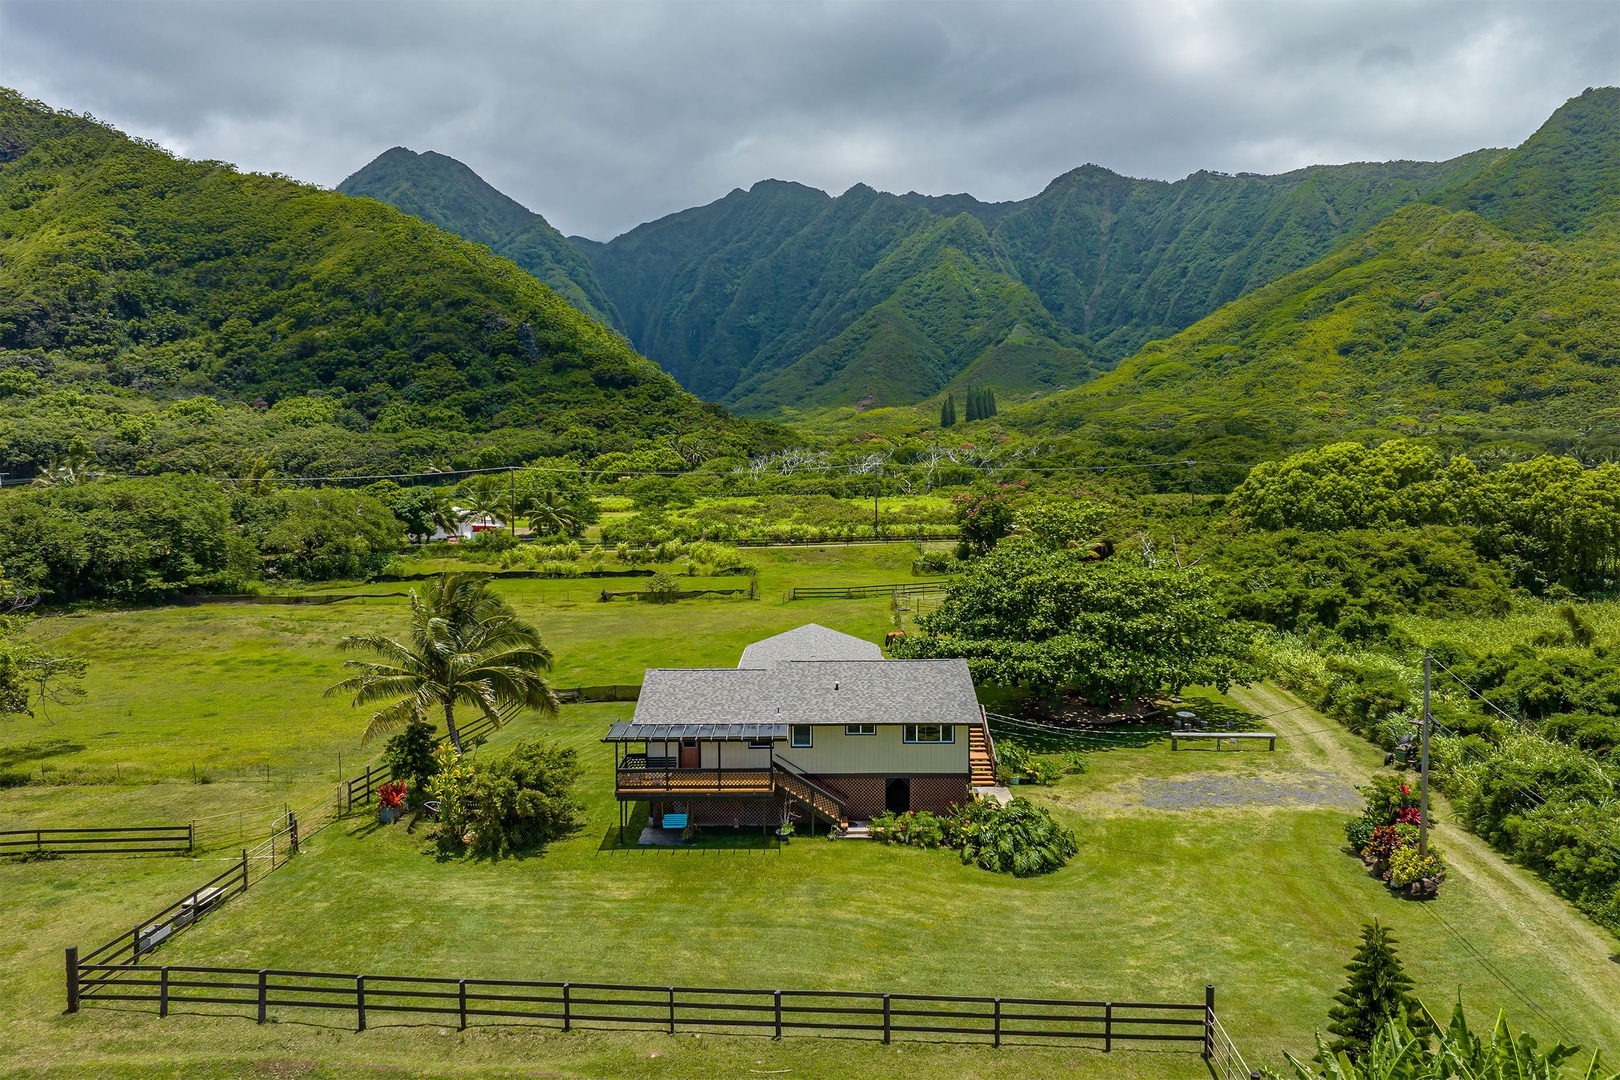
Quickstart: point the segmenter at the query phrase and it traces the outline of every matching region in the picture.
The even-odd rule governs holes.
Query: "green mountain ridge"
[[[429,151],[419,154],[403,147],[393,147],[341,182],[335,190],[346,195],[373,198],[485,246],[518,264],[586,314],[613,328],[622,327],[616,309],[581,251],[540,216],[489,185],[470,168],[456,159]]]
[[[1504,442],[1504,454],[1549,447],[1602,456],[1620,446],[1620,89],[1606,88],[1573,99],[1517,150],[1499,156],[1433,201],[1400,210],[1331,256],[1245,295],[1172,338],[1153,342],[1097,382],[1003,412],[997,421],[1012,429],[1078,433],[1111,453],[1245,463],[1328,440],[1420,433],[1472,446]]]
[[[395,149],[345,181],[341,189],[377,197],[509,255],[624,332],[637,347],[694,392],[760,416],[830,406],[907,404],[970,382],[993,380],[1005,391],[1042,393],[1083,383],[1154,338],[1176,333],[1234,298],[1313,262],[1394,210],[1485,170],[1502,152],[1481,151],[1442,163],[1398,162],[1315,167],[1276,176],[1200,172],[1175,183],[1131,179],[1091,164],[1071,171],[1028,200],[990,205],[967,195],[890,195],[859,184],[837,197],[800,184],[770,179],[711,203],[646,223],[606,243],[570,237],[595,276],[563,264],[550,231],[547,261],[515,253],[507,231],[524,211],[452,159]],[[931,243],[943,224],[966,215],[981,228],[960,245]],[[1000,297],[1017,310],[984,326],[975,316],[985,297]],[[1005,333],[1021,321],[1028,331],[1016,348],[1003,348]]]
[[[211,162],[184,161],[92,120],[0,91],[0,454],[16,475],[76,448],[91,450],[105,466],[131,469],[228,469],[257,454],[284,471],[392,468],[464,454],[495,465],[543,454],[596,453],[703,429],[734,452],[778,436],[698,401],[617,336],[506,259],[389,206]]]

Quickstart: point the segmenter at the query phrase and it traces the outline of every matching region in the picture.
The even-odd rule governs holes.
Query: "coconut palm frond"
[[[414,721],[424,721],[427,715],[418,697],[412,696],[397,701],[373,715],[362,733],[361,745],[368,745],[375,736],[407,725]]]

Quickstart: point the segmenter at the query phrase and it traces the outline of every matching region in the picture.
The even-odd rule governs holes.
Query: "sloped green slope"
[[[98,431],[141,402],[205,394],[247,402],[319,393],[323,420],[341,417],[351,434],[529,428],[547,432],[556,451],[716,425],[748,430],[682,391],[666,374],[515,265],[391,207],[213,163],[183,161],[87,119],[49,109],[0,92],[0,359],[3,405],[0,428],[8,461],[38,459],[55,437],[80,421]],[[53,387],[104,395],[53,398]],[[37,422],[54,415],[55,429]]]
[[[1507,438],[1598,452],[1620,448],[1620,215],[1597,220],[1575,238],[1556,244],[1520,241],[1473,213],[1418,205],[1399,212],[1333,256],[1252,293],[1166,341],[1152,343],[1113,372],[1088,385],[999,416],[1008,427],[1078,433],[1108,448],[1156,456],[1194,456],[1210,460],[1253,461],[1285,449],[1366,433],[1422,433],[1474,444]]]
[[[588,315],[612,327],[620,324],[617,312],[583,254],[543,218],[492,187],[467,166],[453,158],[430,151],[417,154],[402,146],[388,150],[338,185],[336,190],[347,195],[373,198],[489,248],[521,266]]]
[[[810,407],[855,403],[863,407],[912,403],[940,391],[992,350],[1016,340],[1017,347],[1004,349],[985,370],[995,370],[998,385],[1010,389],[1054,388],[1064,380],[1078,381],[1090,373],[1084,353],[1009,270],[981,223],[967,212],[936,223],[901,242],[862,279],[855,292],[861,297],[883,297],[836,337],[783,368],[744,384],[733,399],[744,412],[767,412],[781,402]]]
[[[1522,239],[1551,239],[1570,236],[1598,217],[1620,211],[1620,88],[1608,87],[1588,90],[1562,107],[1533,136],[1512,153],[1500,156],[1478,175],[1452,189],[1436,201],[1453,208],[1471,210]]]

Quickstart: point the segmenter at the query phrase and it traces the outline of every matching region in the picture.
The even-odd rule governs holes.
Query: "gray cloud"
[[[0,3],[0,82],[59,106],[88,112],[179,152],[332,185],[393,144],[450,153],[564,230],[601,238],[770,176],[840,191],[859,181],[893,191],[970,192],[984,199],[1022,199],[1074,166],[1090,161],[1133,175],[1173,179],[1198,169],[1274,172],[1321,162],[1446,156],[1521,141],[1558,105],[1587,86],[1620,83],[1620,6],[1609,0],[1528,3],[1406,2],[901,3],[132,3]]]

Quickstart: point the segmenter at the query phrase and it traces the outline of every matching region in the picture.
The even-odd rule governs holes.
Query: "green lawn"
[[[1537,1035],[1620,1049],[1620,970],[1614,941],[1470,837],[1443,823],[1436,832],[1454,867],[1442,899],[1428,906],[1400,902],[1339,849],[1348,788],[1379,763],[1378,753],[1280,692],[1261,687],[1195,708],[1246,707],[1283,735],[1278,752],[1170,751],[1164,741],[1090,754],[1088,772],[1031,793],[1077,830],[1082,850],[1063,872],[1025,882],[964,867],[949,853],[800,838],[779,849],[615,850],[610,752],[597,739],[630,705],[571,706],[555,722],[520,721],[480,753],[541,731],[585,755],[588,827],[539,856],[492,863],[438,861],[422,833],[351,819],[314,836],[297,860],[162,949],[166,962],[467,976],[1188,1000],[1214,981],[1223,1021],[1255,1067],[1310,1048],[1364,918],[1391,923],[1422,997],[1444,1010],[1459,991],[1477,1012],[1500,1005]],[[1207,1077],[1196,1054],[875,1043],[845,1040],[476,1029],[464,1035],[430,1024],[348,1032],[345,1019],[287,1015],[261,1029],[245,1017],[156,1016],[104,1007],[62,1018],[61,947],[97,944],[227,864],[220,858],[82,859],[0,864],[1,1074],[130,1075],[714,1076],[718,1075]],[[42,631],[88,653],[95,671],[87,704],[6,730],[0,753],[54,738],[82,748],[44,759],[65,771],[120,769],[113,783],[36,785],[0,791],[3,820],[102,821],[109,814],[166,818],[272,795],[316,790],[335,776],[335,752],[357,755],[358,715],[318,693],[334,676],[333,638],[363,626],[398,626],[398,601],[359,607],[162,609],[52,621]],[[562,582],[518,581],[501,587],[547,631],[562,684],[632,680],[644,665],[732,664],[746,641],[811,620],[875,638],[891,625],[886,602],[701,601],[665,607],[583,600]],[[771,589],[828,580],[903,580],[911,552],[899,547],[761,553]],[[220,775],[214,784],[134,782],[175,768],[197,759]],[[270,762],[271,781],[224,777]]]

